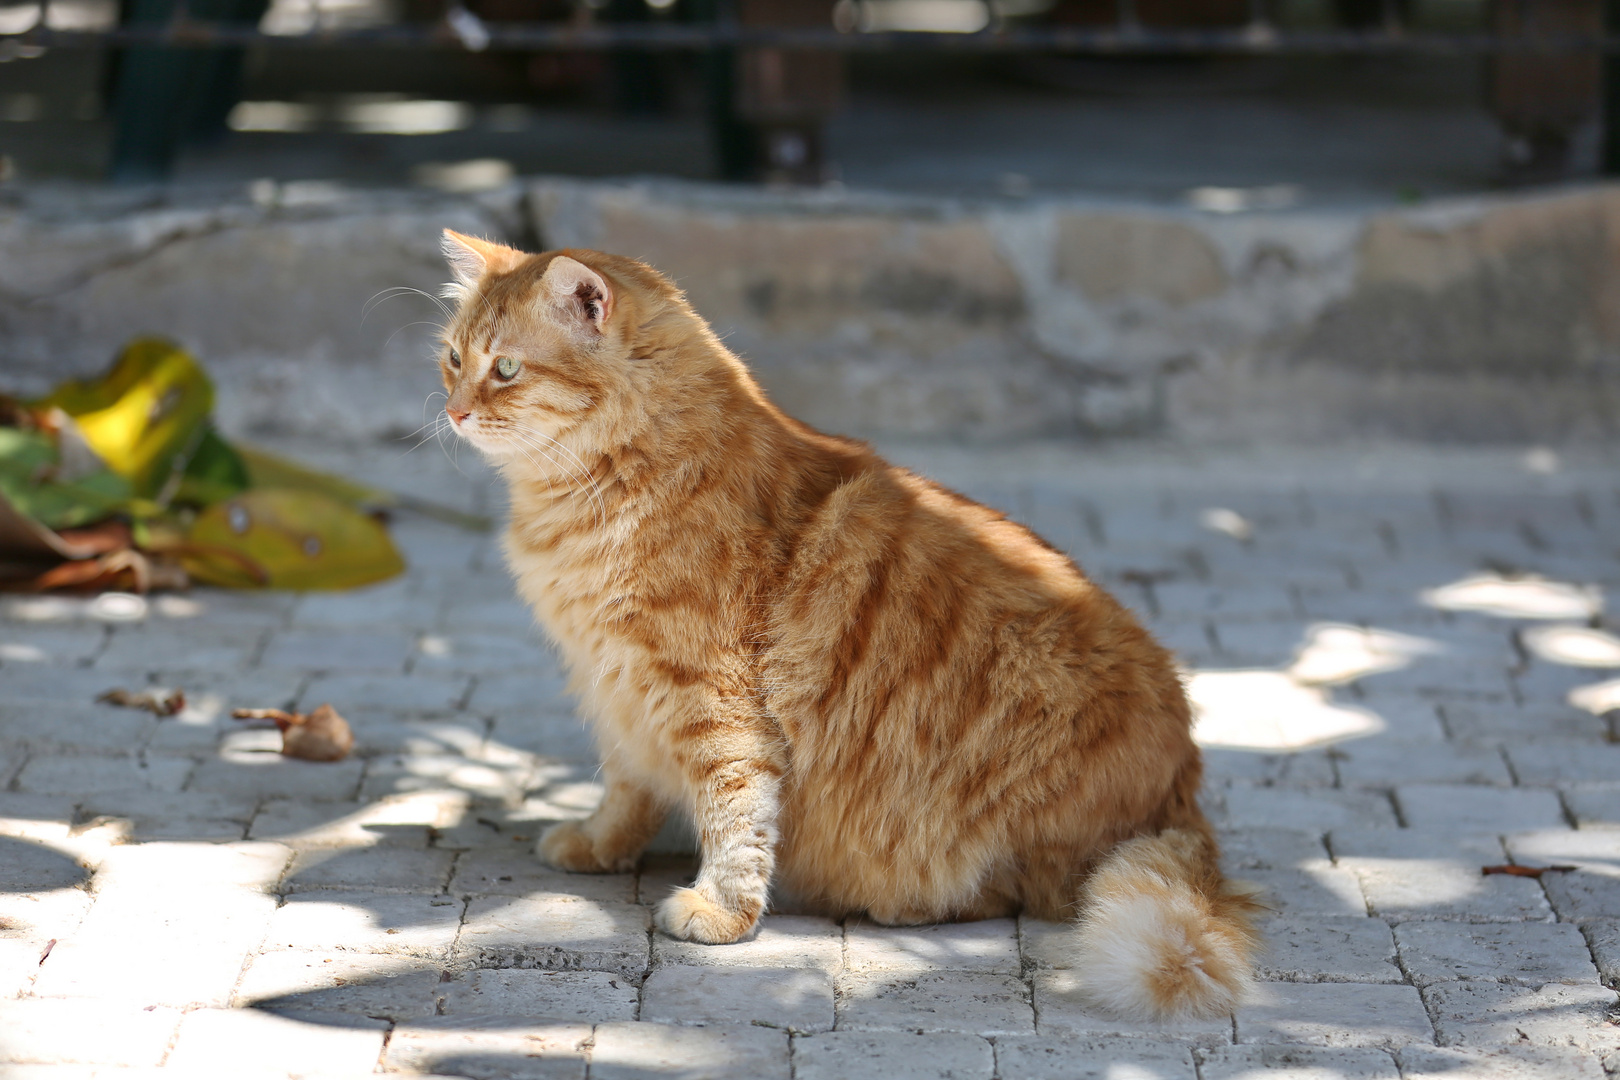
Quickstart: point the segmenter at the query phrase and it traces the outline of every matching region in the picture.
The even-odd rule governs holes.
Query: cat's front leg
[[[680,748],[679,757],[693,793],[693,813],[702,848],[702,866],[694,885],[676,890],[658,906],[655,917],[659,928],[677,938],[712,944],[732,943],[751,932],[765,907],[774,867],[780,785],[787,766],[780,736],[771,730],[764,718],[739,705],[730,717],[718,719],[711,714],[688,725],[685,730],[699,733]]]
[[[607,783],[603,800],[596,810],[584,820],[563,822],[548,828],[537,843],[537,853],[549,864],[563,870],[586,873],[629,872],[666,819],[666,809],[647,788],[605,769]]]

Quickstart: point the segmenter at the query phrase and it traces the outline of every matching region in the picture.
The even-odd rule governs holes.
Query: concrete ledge
[[[1620,407],[1620,187],[1598,186],[1524,196],[1487,196],[1407,208],[1321,209],[1220,215],[1159,206],[1056,201],[978,203],[843,192],[775,193],[692,183],[541,180],[479,199],[261,183],[247,192],[119,194],[21,192],[0,208],[0,342],[9,383],[31,389],[99,367],[130,334],[164,332],[196,348],[220,377],[222,419],[233,430],[369,438],[413,430],[437,382],[424,366],[426,329],[404,324],[438,317],[426,300],[391,301],[361,324],[366,299],[394,285],[434,291],[442,279],[435,234],[444,225],[531,245],[599,247],[643,258],[672,275],[789,410],[822,427],[868,435],[1002,439],[1046,435],[1159,435],[1190,442],[1391,436],[1429,441],[1553,442],[1614,437]]]

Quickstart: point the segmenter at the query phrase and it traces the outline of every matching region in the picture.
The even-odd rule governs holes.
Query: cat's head
[[[686,307],[672,286],[648,267],[627,259],[582,250],[533,254],[445,230],[443,244],[453,278],[443,295],[459,303],[440,343],[439,361],[447,396],[445,412],[455,432],[495,459],[543,461],[559,437],[583,446],[603,446],[646,412],[646,401],[656,398],[656,382],[669,376],[667,365],[646,362],[648,331]]]

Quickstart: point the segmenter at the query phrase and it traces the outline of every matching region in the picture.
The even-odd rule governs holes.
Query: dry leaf
[[[95,698],[97,702],[132,708],[144,709],[162,718],[175,715],[185,708],[186,701],[184,690],[176,689],[162,696],[153,691],[132,692],[121,688],[112,688]]]
[[[322,704],[308,714],[290,712],[278,709],[234,709],[231,715],[237,719],[271,720],[276,724],[283,737],[282,755],[289,757],[320,762],[336,762],[347,756],[353,745],[353,734],[347,722],[328,704]]]
[[[1545,872],[1575,872],[1579,867],[1572,865],[1553,865],[1542,867],[1534,867],[1512,864],[1482,866],[1482,876],[1501,875],[1539,879]]]

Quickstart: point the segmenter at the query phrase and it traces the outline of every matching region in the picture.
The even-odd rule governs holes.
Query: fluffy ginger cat
[[[669,280],[641,262],[582,249],[533,255],[447,231],[444,242],[459,306],[444,335],[441,363],[453,428],[498,465],[511,491],[505,552],[519,589],[559,651],[602,753],[605,798],[589,819],[555,825],[538,842],[540,857],[569,872],[630,870],[673,807],[689,812],[701,841],[701,872],[657,906],[656,926],[674,937],[718,945],[748,936],[775,892],[805,909],[899,925],[1025,915],[1074,922],[1073,960],[1090,1000],[1123,1016],[1221,1015],[1244,997],[1256,944],[1249,893],[1221,877],[1213,833],[1195,800],[1202,772],[1183,689],[1168,653],[1066,557],[1002,515],[880,459],[864,444],[819,433],[780,412]]]

